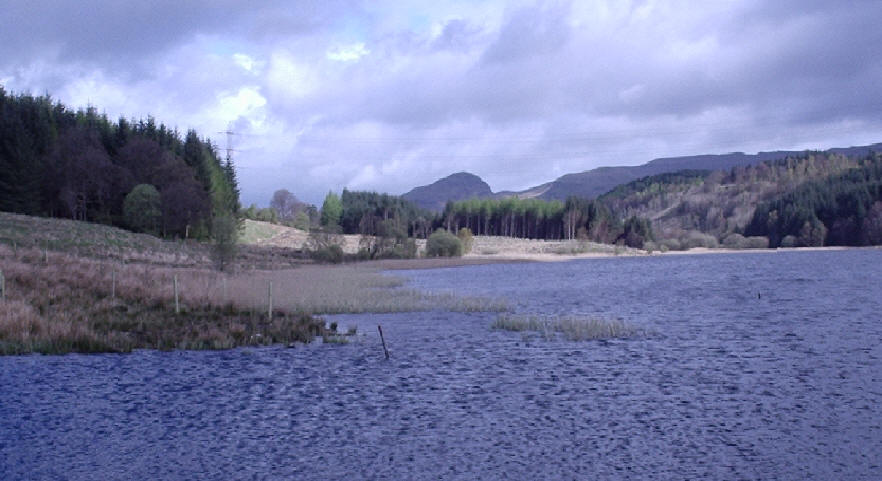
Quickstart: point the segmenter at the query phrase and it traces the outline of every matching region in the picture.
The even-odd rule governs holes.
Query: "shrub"
[[[430,257],[438,257],[443,256],[448,257],[461,256],[463,252],[463,245],[459,238],[442,228],[440,228],[428,237],[426,248],[426,255]]]
[[[729,248],[744,248],[747,244],[746,239],[743,235],[736,233],[732,233],[724,238],[722,242],[723,246]]]
[[[213,251],[214,258],[217,268],[222,271],[225,270],[236,256],[238,232],[239,227],[238,220],[230,214],[221,214],[214,217],[212,225]]]
[[[473,232],[468,228],[465,227],[460,229],[457,235],[462,244],[462,249],[464,254],[470,253],[472,249],[474,241]]]
[[[745,237],[736,233],[732,233],[724,238],[722,244],[724,247],[738,249],[751,249],[768,248],[769,244],[769,239],[764,236],[755,236]]]
[[[795,236],[791,235],[787,235],[781,240],[780,245],[781,247],[790,248],[796,247],[798,243],[798,239]]]
[[[676,251],[683,250],[683,246],[679,240],[675,238],[671,238],[665,239],[659,241],[660,245],[660,249],[664,251],[671,250]]]
[[[745,247],[750,248],[763,249],[768,248],[770,243],[768,237],[762,236],[751,236],[746,238],[747,246]]]
[[[683,249],[688,249],[696,247],[715,248],[719,246],[719,242],[714,236],[702,233],[698,231],[690,231],[686,236],[680,239]]]
[[[308,214],[300,210],[295,216],[292,225],[295,228],[306,231],[309,231],[310,227],[310,220]]]
[[[123,205],[123,213],[126,224],[134,231],[148,233],[154,235],[158,233],[159,222],[162,214],[161,209],[161,198],[159,193],[153,185],[147,184],[138,184],[125,197]]]
[[[338,264],[344,261],[344,253],[342,247],[336,244],[332,244],[327,246],[321,247],[310,251],[310,257],[314,260],[321,263],[327,263]]]

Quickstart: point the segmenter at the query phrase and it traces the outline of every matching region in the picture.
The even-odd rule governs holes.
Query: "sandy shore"
[[[685,251],[649,252],[637,249],[577,240],[554,241],[488,236],[475,236],[471,252],[459,258],[426,258],[359,262],[359,266],[388,270],[405,269],[424,269],[483,264],[525,262],[561,262],[585,259],[617,257],[727,254],[792,252],[801,251],[830,251],[856,249],[852,247],[813,247],[762,249],[694,248]],[[254,245],[302,249],[309,235],[297,229],[260,222],[248,221],[252,231],[260,232],[247,242]],[[358,251],[360,235],[342,235],[344,253],[354,253]],[[421,253],[425,248],[425,240],[421,239],[417,241]]]

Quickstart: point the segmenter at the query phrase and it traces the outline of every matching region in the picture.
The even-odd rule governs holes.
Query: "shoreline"
[[[497,254],[467,254],[461,257],[447,258],[392,259],[386,260],[366,261],[346,265],[384,270],[413,270],[457,267],[475,265],[530,263],[534,262],[549,263],[593,259],[647,257],[734,254],[772,254],[786,252],[811,252],[865,250],[882,250],[882,247],[874,246],[859,247],[847,246],[826,246],[818,247],[771,248],[759,249],[705,248],[694,248],[683,251],[656,252],[634,251],[619,254],[602,252],[575,254],[527,253],[521,252],[501,252]]]

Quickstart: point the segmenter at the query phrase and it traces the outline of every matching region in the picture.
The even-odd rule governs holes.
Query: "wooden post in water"
[[[272,281],[268,281],[268,319],[272,319],[273,312],[272,291]]]
[[[386,345],[381,326],[379,325],[378,324],[378,329],[382,344],[386,360],[390,358],[389,352]]]
[[[175,309],[175,313],[178,314],[180,313],[179,296],[178,276],[176,274],[174,277],[174,291]]]

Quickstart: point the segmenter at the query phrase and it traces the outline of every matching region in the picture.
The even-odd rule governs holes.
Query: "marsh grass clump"
[[[579,341],[633,337],[641,334],[644,332],[620,320],[606,320],[594,317],[574,316],[510,315],[506,313],[498,316],[490,327],[494,329],[521,332],[536,332],[546,339],[550,340],[562,336],[569,341]]]

